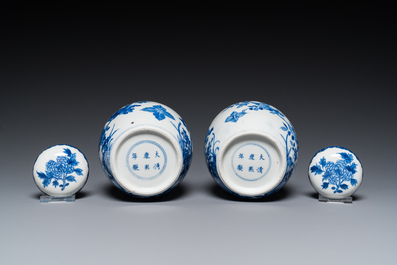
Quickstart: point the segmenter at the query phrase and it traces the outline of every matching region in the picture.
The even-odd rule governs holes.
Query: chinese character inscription
[[[150,180],[158,177],[162,174],[165,169],[167,165],[167,155],[165,151],[161,145],[154,141],[148,140],[144,140],[134,144],[130,149],[127,154],[127,166],[132,175],[139,179],[146,180]]]
[[[234,152],[232,156],[232,166],[235,173],[238,177],[244,180],[249,181],[255,181],[260,179],[264,177],[269,170],[271,165],[271,158],[269,154],[265,148],[258,144],[254,143],[248,143],[238,147]]]

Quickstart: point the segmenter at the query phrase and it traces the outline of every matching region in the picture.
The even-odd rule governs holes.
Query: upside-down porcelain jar
[[[230,106],[216,116],[209,128],[205,143],[205,152],[207,165],[214,180],[225,190],[237,196],[253,198],[257,198],[269,195],[283,187],[290,177],[297,162],[298,148],[297,138],[294,129],[286,116],[277,109],[264,103],[256,101],[245,101]]]
[[[146,101],[129,104],[117,111],[108,121],[103,129],[100,141],[99,154],[104,172],[116,187],[128,194],[140,197],[157,196],[169,191],[179,183],[185,176],[190,165],[192,154],[192,144],[189,131],[183,120],[174,110],[160,103]]]

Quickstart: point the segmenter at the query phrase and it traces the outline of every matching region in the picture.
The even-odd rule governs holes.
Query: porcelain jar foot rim
[[[287,168],[285,147],[283,147],[277,139],[268,133],[255,131],[244,131],[229,137],[219,149],[217,164],[219,171],[219,177],[227,188],[241,196],[250,197],[255,197],[263,195],[275,189],[283,179]]]
[[[177,181],[182,169],[183,156],[178,141],[173,136],[162,129],[149,125],[144,125],[124,131],[119,137],[115,139],[110,155],[110,169],[114,178],[121,187],[127,192],[137,196],[147,197],[160,195],[170,189]]]

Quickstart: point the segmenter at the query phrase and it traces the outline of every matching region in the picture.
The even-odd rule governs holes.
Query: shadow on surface
[[[277,192],[271,195],[265,197],[254,199],[238,197],[227,192],[223,190],[220,186],[215,183],[211,183],[208,187],[209,193],[213,196],[222,199],[230,201],[251,202],[271,202],[283,200],[287,198],[292,197],[293,193],[291,189],[285,186],[282,188]]]
[[[314,192],[309,192],[305,193],[306,196],[313,199],[318,200],[319,193],[318,195],[318,193],[313,191]],[[365,197],[358,195],[354,195],[352,196],[353,198],[353,202],[356,201],[360,201],[365,199]]]
[[[169,201],[176,200],[182,197],[188,193],[187,190],[188,190],[187,186],[182,183],[179,184],[174,188],[170,191],[162,195],[156,196],[155,197],[143,198],[135,197],[131,195],[127,194],[120,190],[115,186],[110,183],[104,186],[104,193],[108,196],[117,200],[128,202],[153,203],[151,202],[164,202]]]
[[[91,192],[81,191],[77,193],[75,197],[76,200],[82,199],[90,196],[91,194]],[[38,192],[31,194],[31,196],[30,197],[36,200],[40,201],[40,196],[44,195],[43,193]]]
[[[77,193],[76,196],[76,200],[82,199],[90,196],[91,194],[91,192],[83,191],[81,191]]]

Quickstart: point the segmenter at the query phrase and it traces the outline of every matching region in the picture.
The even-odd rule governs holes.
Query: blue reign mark
[[[284,141],[286,146],[287,164],[287,171],[286,169],[287,176],[286,181],[292,173],[293,166],[297,159],[298,151],[298,145],[294,128],[287,122],[285,115],[278,110],[267,104],[261,102],[247,101],[243,102],[237,103],[227,108],[236,107],[237,109],[241,109],[241,111],[234,111],[226,118],[225,123],[231,122],[236,123],[242,117],[247,114],[247,111],[260,111],[264,110],[268,111],[272,114],[279,116],[283,121],[283,125],[280,129],[287,133],[285,135],[280,134]]]
[[[186,174],[190,165],[192,154],[192,145],[188,130],[186,125],[181,118],[180,120],[176,125],[171,121],[176,121],[173,115],[164,107],[160,105],[154,105],[150,107],[145,107],[141,105],[147,101],[142,101],[135,104],[131,104],[124,107],[118,111],[110,118],[102,132],[100,143],[100,148],[102,156],[103,164],[105,171],[111,179],[110,169],[108,167],[108,163],[104,162],[109,160],[109,156],[110,150],[113,144],[114,136],[117,133],[118,129],[115,129],[115,125],[111,126],[111,122],[120,115],[124,115],[133,112],[137,107],[141,107],[140,110],[141,111],[152,113],[155,118],[160,121],[165,121],[167,117],[173,126],[177,131],[177,138],[181,147],[183,156],[183,168],[181,173],[178,179],[182,179]],[[154,154],[155,158],[157,156]]]
[[[154,179],[158,177],[163,173],[166,168],[167,164],[167,155],[165,151],[161,145],[154,141],[148,140],[143,140],[134,144],[127,153],[126,160],[126,164],[129,165],[131,161],[133,163],[129,169],[132,175],[139,179],[146,180],[150,180]],[[151,151],[140,151],[136,148],[144,144],[147,148],[152,149],[154,148],[159,150]],[[141,158],[144,160],[137,161],[136,158]],[[153,155],[157,153],[157,156]]]
[[[42,184],[45,188],[52,183],[55,188],[60,187],[62,191],[70,184],[66,182],[76,182],[75,176],[70,174],[76,173],[79,177],[83,175],[83,170],[75,167],[80,163],[76,159],[76,153],[72,153],[70,149],[64,147],[64,152],[67,156],[58,156],[55,161],[51,160],[46,163],[46,169],[45,173],[40,172],[36,171],[39,178],[43,180]]]
[[[233,170],[237,177],[243,180],[248,181],[256,181],[263,178],[270,171],[271,165],[271,158],[267,150],[263,147],[255,143],[248,143],[242,145],[235,150],[232,156],[231,162]],[[258,156],[250,152],[254,151],[258,153]],[[243,158],[246,157],[246,159]]]
[[[326,161],[325,157],[322,158],[319,163],[315,165],[310,168],[311,172],[317,175],[322,175],[322,189],[327,189],[331,185],[331,189],[336,193],[343,193],[343,190],[347,190],[349,185],[344,182],[350,183],[353,186],[357,185],[357,181],[354,177],[354,175],[357,171],[357,164],[353,160],[353,155],[345,152],[339,154],[342,159],[335,161],[337,162]]]

